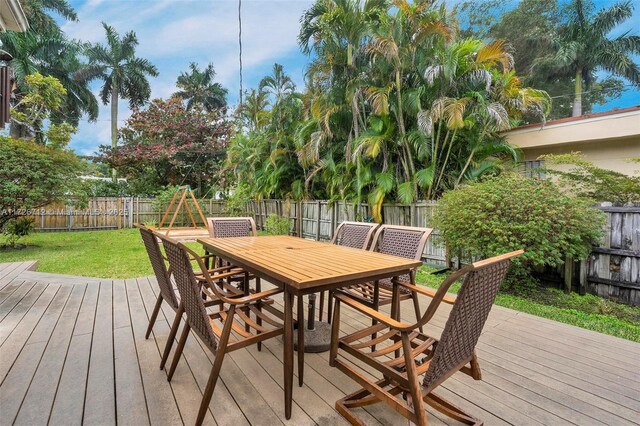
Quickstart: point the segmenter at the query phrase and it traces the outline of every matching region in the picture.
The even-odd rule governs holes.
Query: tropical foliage
[[[135,56],[135,49],[138,44],[137,36],[132,30],[121,37],[112,26],[103,23],[107,41],[106,46],[99,43],[89,46],[84,53],[90,62],[76,72],[76,77],[82,81],[87,82],[97,79],[102,81],[103,85],[100,91],[100,99],[105,105],[110,103],[111,113],[111,131],[112,147],[116,148],[118,136],[118,104],[119,98],[127,99],[132,109],[142,106],[150,98],[151,88],[146,76],[157,76],[158,72],[156,67],[147,60]],[[113,178],[116,179],[116,170],[113,168]]]
[[[575,83],[573,109],[572,116],[578,116],[582,114],[582,94],[584,90],[589,89],[595,78],[596,71],[602,69],[624,78],[636,86],[640,88],[640,69],[631,56],[640,53],[640,36],[626,33],[612,39],[608,37],[610,31],[632,16],[633,8],[631,1],[625,1],[594,13],[592,4],[584,0],[573,0],[570,9],[570,18],[567,24],[552,41],[555,52],[548,60],[555,68],[555,72],[562,75],[573,74]]]
[[[591,112],[592,106],[605,103],[620,96],[625,87],[622,78],[637,87],[640,83],[640,70],[633,57],[640,52],[640,37],[634,33],[632,19],[633,3],[629,1],[615,3],[606,8],[596,11],[593,0],[573,0],[569,1],[553,0],[521,0],[516,7],[507,10],[509,4],[498,0],[473,0],[464,2],[458,7],[459,17],[465,34],[479,37],[506,39],[512,47],[516,68],[522,73],[525,83],[546,90],[555,99],[551,119]],[[605,71],[611,75],[602,78],[597,71]],[[620,35],[612,36],[611,30],[619,28]]]
[[[499,172],[517,158],[518,153],[498,137],[499,132],[510,128],[526,113],[544,116],[549,106],[548,96],[543,92],[524,87],[515,73],[512,57],[503,41],[484,42],[476,39],[459,37],[453,17],[444,7],[435,7],[431,1],[337,0],[319,0],[303,15],[299,41],[302,49],[312,55],[303,92],[299,93],[280,65],[276,64],[271,75],[264,78],[258,89],[248,93],[240,111],[242,121],[230,145],[226,170],[251,188],[258,197],[312,197],[370,203],[374,217],[379,220],[382,200],[396,200],[406,203],[422,198],[434,199],[463,182]]]
[[[35,73],[56,78],[66,91],[65,103],[53,112],[50,118],[53,123],[59,125],[63,123],[76,127],[83,114],[90,120],[96,120],[98,115],[98,104],[87,83],[76,78],[75,73],[82,65],[81,57],[83,50],[83,43],[68,39],[60,29],[56,19],[49,14],[54,13],[65,19],[74,21],[78,17],[66,0],[27,0],[22,3],[31,28],[25,32],[16,32],[8,31],[0,33],[0,48],[10,55],[5,62],[13,69],[16,80],[15,102],[20,102],[21,98],[29,93],[30,89],[26,81],[26,77]],[[37,127],[28,127],[12,120],[10,130],[12,137],[33,138],[41,129]],[[20,112],[22,106],[14,106],[15,110]]]
[[[186,101],[186,106],[187,110],[195,109],[201,109],[210,112],[216,109],[225,108],[227,104],[226,100],[227,90],[218,83],[213,81],[215,76],[215,71],[212,64],[207,65],[205,69],[201,71],[196,63],[192,62],[189,67],[190,73],[183,72],[177,79],[176,85],[179,90],[172,95]]]
[[[228,123],[220,110],[210,112],[194,109],[188,110],[179,98],[173,98],[166,101],[159,99],[153,100],[147,109],[135,111],[120,130],[122,144],[115,148],[108,146],[101,146],[101,160],[120,170],[122,175],[127,177],[135,194],[154,194],[160,188],[167,185],[189,184],[194,188],[208,188],[216,182],[216,173],[219,169],[224,157],[230,131]]]
[[[29,91],[16,103],[11,119],[27,130],[30,135],[34,135],[35,141],[41,144],[49,145],[55,148],[61,148],[66,146],[75,130],[71,125],[65,122],[58,124],[51,120],[53,116],[65,103],[67,92],[60,82],[52,76],[42,76],[39,72],[25,77],[25,85]],[[49,121],[48,127],[43,123]]]

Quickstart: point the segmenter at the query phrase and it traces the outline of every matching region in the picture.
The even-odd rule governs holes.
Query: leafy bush
[[[9,220],[17,217],[30,215],[30,211],[57,202],[70,202],[81,203],[86,195],[82,183],[78,178],[85,166],[73,152],[63,149],[44,146],[31,141],[17,140],[12,138],[0,137],[0,228]]]
[[[89,194],[94,197],[123,197],[136,195],[129,184],[123,180],[119,180],[116,182],[109,180],[92,180],[88,182],[89,190]]]
[[[568,255],[576,259],[584,259],[602,234],[604,219],[603,213],[591,207],[589,201],[564,194],[552,182],[526,178],[516,174],[506,174],[483,182],[473,183],[447,193],[441,198],[433,223],[440,232],[450,250],[454,253],[463,252],[474,257],[484,258],[523,248],[526,252],[513,262],[527,276],[532,269],[545,266],[556,266],[562,264]]]
[[[291,228],[291,220],[286,217],[282,217],[275,214],[270,214],[267,218],[265,225],[266,232],[270,235],[288,235]]]
[[[569,154],[556,155],[550,154],[539,157],[550,165],[561,165],[570,166],[569,170],[544,169],[548,174],[558,177],[558,184],[577,195],[587,197],[599,202],[605,201],[623,204],[629,202],[640,202],[640,176],[628,176],[615,171],[601,168],[586,160],[580,152],[573,152]],[[631,159],[634,160],[638,163],[638,159]]]
[[[252,199],[251,188],[245,183],[239,183],[236,187],[231,195],[226,199],[225,208],[225,212],[230,216],[244,216],[248,215],[247,208],[247,203]]]
[[[10,220],[6,222],[2,230],[5,237],[6,243],[9,247],[15,246],[18,241],[22,238],[28,236],[34,228],[34,220],[31,218],[26,218],[15,218]]]

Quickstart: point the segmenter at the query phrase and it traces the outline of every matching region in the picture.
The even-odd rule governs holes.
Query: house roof
[[[523,149],[532,148],[539,148],[566,144],[587,143],[610,140],[626,140],[630,143],[637,143],[640,138],[640,105],[633,107],[610,111],[548,121],[544,123],[530,124],[518,127],[502,133],[506,138],[508,142]]]
[[[586,114],[580,116],[563,118],[559,119],[551,120],[545,122],[528,124],[513,128],[505,132],[505,134],[523,129],[536,128],[543,128],[559,124],[580,122],[586,120],[617,115],[632,112],[640,111],[640,105],[618,109],[614,109],[609,111]]]
[[[0,0],[0,32],[10,31],[23,32],[27,30],[29,26],[27,19],[20,3],[18,0]]]

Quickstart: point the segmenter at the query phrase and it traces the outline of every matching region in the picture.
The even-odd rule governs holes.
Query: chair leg
[[[462,423],[472,425],[479,426],[483,425],[482,420],[476,418],[455,405],[431,392],[424,397],[424,400],[428,405],[447,416]]]
[[[411,293],[412,298],[415,312],[416,316],[416,321],[420,321],[421,317],[421,313],[420,306],[417,293]],[[424,332],[423,327],[424,326],[420,325],[419,329],[422,334]]]
[[[243,291],[245,296],[249,296],[250,294],[249,273],[245,271],[243,279]],[[250,308],[246,307],[242,309],[247,317],[250,317]],[[245,324],[245,330],[248,334],[250,332],[250,328],[249,324]]]
[[[179,327],[182,317],[184,311],[184,307],[182,303],[179,306],[179,307],[175,317],[168,337],[162,357],[160,367],[161,370],[164,369],[166,362],[167,361]]]
[[[158,315],[163,299],[161,294],[160,294],[154,307],[154,309],[150,318],[148,327],[145,334],[145,339],[148,339],[152,330]]]
[[[331,341],[330,352],[329,363],[331,367],[336,367],[335,361],[337,357],[339,342],[338,343],[339,336],[340,314],[340,303],[339,299],[336,299],[336,303],[335,310],[333,314],[332,323]]]
[[[256,285],[256,293],[260,293],[261,291],[261,284],[260,277],[255,277]],[[263,325],[262,324],[262,318],[259,316],[257,316],[256,321],[259,326]],[[257,343],[257,347],[258,351],[261,351],[262,347],[262,343],[261,341]],[[260,301],[257,305],[257,308],[260,313],[262,310],[261,302]]]
[[[482,374],[480,366],[478,360],[476,352],[474,351],[472,358],[470,362],[471,368],[471,375],[473,379],[477,380],[481,380],[482,378]]]
[[[412,400],[415,422],[419,426],[427,426],[428,424],[426,413],[423,403],[422,391],[413,357],[411,342],[410,342],[408,334],[403,332],[401,336],[407,377],[409,382],[409,390]]]
[[[374,294],[373,308],[377,311],[379,311],[379,301],[377,291],[375,291]],[[378,322],[374,319],[372,319],[372,326],[375,326]],[[376,346],[375,344],[371,346],[371,350],[372,352],[376,350]],[[374,332],[371,336],[372,339],[375,339],[377,335],[378,334]]]
[[[176,349],[168,375],[167,380],[171,381],[173,375],[183,351],[184,347],[190,331],[190,324],[186,321]]]
[[[333,313],[333,294],[332,290],[328,290],[328,295],[327,299],[328,307],[328,311],[327,320],[329,324],[331,324],[333,316],[332,311]]]

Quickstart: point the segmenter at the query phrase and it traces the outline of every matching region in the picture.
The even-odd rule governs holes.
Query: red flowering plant
[[[222,109],[206,112],[195,109],[187,110],[179,99],[173,98],[168,100],[156,99],[151,102],[147,109],[134,111],[123,128],[119,130],[119,146],[113,150],[110,146],[100,146],[100,154],[98,160],[118,169],[119,175],[127,177],[135,192],[141,194],[151,194],[168,185],[188,184],[195,188],[208,190],[215,183],[225,155],[231,131],[231,125],[225,117],[226,110]]]

